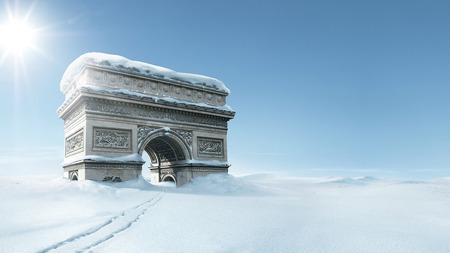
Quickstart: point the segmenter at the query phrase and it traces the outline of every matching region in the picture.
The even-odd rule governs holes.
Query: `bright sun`
[[[33,46],[33,41],[35,33],[24,21],[11,20],[6,25],[0,25],[0,45],[6,52],[16,54],[21,54],[27,49]]]

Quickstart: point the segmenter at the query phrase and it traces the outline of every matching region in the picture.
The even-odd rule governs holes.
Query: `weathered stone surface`
[[[206,86],[191,85],[176,80],[158,79],[156,75],[151,76],[134,75],[127,71],[122,72],[111,68],[86,64],[71,80],[63,85],[66,100],[58,110],[59,117],[64,120],[65,144],[64,177],[77,180],[122,181],[137,177],[141,174],[143,159],[134,159],[146,152],[151,159],[152,180],[156,182],[168,180],[175,181],[178,185],[188,182],[191,178],[212,173],[228,173],[227,156],[227,123],[235,114],[226,104],[227,92]]]

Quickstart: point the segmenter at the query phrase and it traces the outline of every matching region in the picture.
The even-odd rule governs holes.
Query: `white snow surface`
[[[133,61],[121,56],[95,52],[91,52],[82,55],[72,62],[66,70],[61,81],[60,86],[61,91],[64,92],[66,88],[70,85],[74,78],[78,75],[85,65],[91,65],[131,74],[173,81],[200,87],[205,87],[230,94],[230,90],[226,87],[224,83],[214,78],[196,74],[182,73],[177,72],[170,69],[138,61]]]
[[[52,176],[0,176],[0,252],[259,252],[356,253],[383,252],[410,253],[421,252],[440,253],[449,252],[450,246],[450,179],[419,181],[377,179],[368,177],[356,178],[308,178],[286,175],[256,174],[238,177],[227,175],[212,175],[194,180],[190,183],[178,188],[170,187],[166,184],[152,185],[142,178],[119,183],[84,181],[72,181]]]
[[[203,164],[207,165],[218,166],[232,166],[226,162],[221,161],[217,160],[203,160],[189,159],[188,162],[191,163]]]
[[[101,162],[145,162],[140,155],[136,154],[132,154],[128,155],[119,157],[108,157],[96,155],[88,155],[83,158],[83,160],[89,160]]]
[[[70,158],[66,160],[66,164],[69,164],[77,161],[84,160],[90,160],[100,162],[118,162],[122,163],[131,162],[140,162],[144,163],[146,161],[138,154],[131,154],[129,155],[117,157],[111,157],[96,155],[87,155],[80,158],[81,157],[75,157],[71,159]]]

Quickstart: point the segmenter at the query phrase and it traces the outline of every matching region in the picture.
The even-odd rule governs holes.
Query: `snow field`
[[[51,177],[0,177],[0,252],[230,252],[427,252],[440,253],[449,252],[450,216],[450,179],[422,181],[408,181],[367,178],[306,178],[284,175],[261,174],[238,177],[222,175],[213,175],[195,180],[191,183],[178,188],[151,185],[142,178],[121,183],[77,182]]]

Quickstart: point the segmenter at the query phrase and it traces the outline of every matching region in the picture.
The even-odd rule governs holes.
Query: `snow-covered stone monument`
[[[168,69],[140,62],[132,61],[120,56],[97,53],[87,53],[75,60],[67,69],[59,86],[65,97],[65,101],[58,110],[58,114],[64,121],[65,146],[64,177],[77,180],[122,181],[138,177],[141,173],[144,162],[142,158],[143,152],[147,152],[151,161],[150,171],[153,182],[174,181],[178,185],[184,184],[192,178],[213,173],[227,173],[229,166],[227,160],[227,122],[234,117],[235,113],[225,102],[229,91],[221,81],[210,77],[176,72]]]

